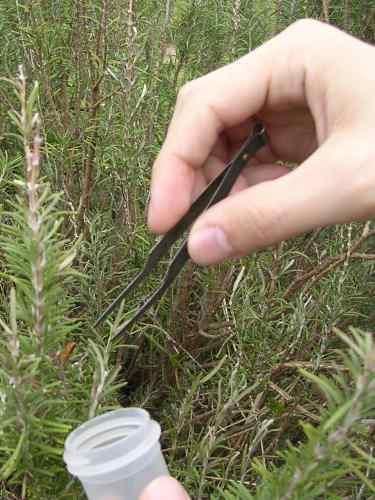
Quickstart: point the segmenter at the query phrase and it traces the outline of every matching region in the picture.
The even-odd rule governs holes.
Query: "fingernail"
[[[161,477],[155,480],[149,485],[147,487],[141,496],[139,500],[163,500],[167,499],[176,500],[190,500],[187,494],[180,484],[174,479],[170,477],[164,476],[166,477]]]
[[[149,194],[146,207],[146,212],[149,218],[150,216],[151,213],[152,215],[155,205],[156,207],[155,199],[157,195],[152,191]]]
[[[154,232],[159,232],[158,229],[159,224],[160,224],[158,216],[158,209],[160,209],[161,205],[159,201],[158,194],[154,192],[151,193],[149,197],[146,214],[147,214],[147,223],[149,227]]]
[[[234,252],[232,247],[226,235],[223,230],[217,227],[209,227],[197,230],[190,235],[189,242],[189,253],[193,260],[199,264],[210,264],[217,263],[228,257],[233,256]]]

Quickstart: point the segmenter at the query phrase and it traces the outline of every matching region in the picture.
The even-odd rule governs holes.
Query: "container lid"
[[[139,408],[124,408],[107,413],[89,420],[73,431],[67,438],[65,443],[64,460],[70,473],[84,480],[108,480],[122,469],[121,476],[125,477],[134,474],[144,467],[150,458],[150,453],[155,444],[159,441],[161,430],[159,424],[151,419],[147,411]]]

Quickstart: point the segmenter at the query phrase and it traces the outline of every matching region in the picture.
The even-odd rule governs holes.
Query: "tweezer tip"
[[[264,125],[261,121],[257,121],[254,126],[253,133],[253,135],[261,135],[266,133],[266,129]]]

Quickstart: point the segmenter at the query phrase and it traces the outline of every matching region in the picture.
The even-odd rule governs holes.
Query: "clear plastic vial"
[[[149,414],[145,410],[137,408],[128,408],[116,410],[92,419],[83,424],[70,434],[65,443],[64,460],[70,473],[80,479],[89,500],[138,500],[143,489],[154,479],[160,476],[168,475],[168,470],[162,454],[159,440],[161,432],[160,425],[150,418]]]

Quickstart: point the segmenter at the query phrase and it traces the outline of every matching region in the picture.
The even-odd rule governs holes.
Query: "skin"
[[[375,48],[360,41],[334,28],[312,20],[302,20],[249,54],[229,65],[187,84],[181,89],[164,144],[154,165],[148,219],[149,228],[156,233],[165,233],[186,212],[194,198],[220,170],[251,131],[255,115],[266,125],[270,141],[240,178],[231,195],[204,213],[192,227],[189,237],[189,254],[195,262],[205,265],[248,254],[318,227],[371,218],[375,216],[375,65]],[[170,478],[159,478],[146,489],[140,500],[187,500],[189,496],[176,481]],[[278,161],[297,163],[298,168],[288,169]]]
[[[154,480],[145,490],[141,496],[139,500],[188,500],[191,498],[189,496],[183,488],[175,479],[168,477],[161,477]]]
[[[148,219],[149,228],[156,233],[164,233],[185,213],[194,198],[219,171],[250,132],[255,114],[265,123],[270,139],[270,145],[258,154],[256,164],[246,170],[238,182],[232,195],[205,212],[193,226],[189,236],[189,254],[198,264],[214,264],[225,259],[244,255],[321,226],[371,218],[375,213],[375,159],[374,138],[375,116],[375,85],[374,48],[334,28],[312,20],[301,20],[254,51],[231,64],[187,84],[181,89],[164,144],[154,165]],[[276,163],[280,160],[299,164],[298,168],[290,170]]]

